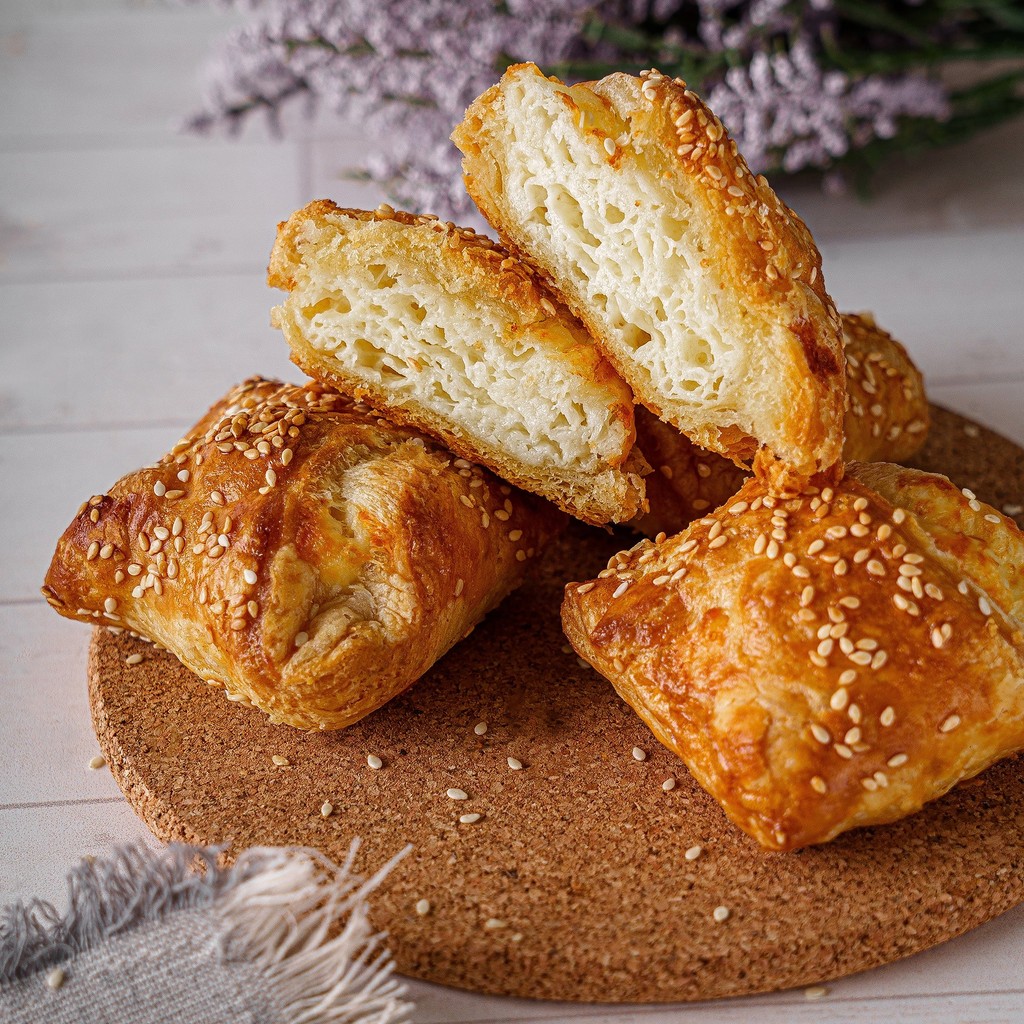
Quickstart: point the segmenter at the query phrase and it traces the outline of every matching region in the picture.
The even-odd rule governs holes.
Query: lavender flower
[[[315,103],[347,120],[361,122],[367,136],[378,142],[362,169],[399,203],[416,211],[458,215],[470,206],[461,185],[459,156],[447,137],[470,102],[498,78],[508,63],[527,60],[591,78],[596,70],[657,65],[670,74],[684,71],[725,121],[751,165],[759,170],[825,168],[875,139],[891,138],[905,118],[943,119],[950,112],[946,91],[936,79],[913,73],[856,75],[826,67],[822,61],[825,38],[836,39],[840,15],[832,0],[329,0],[211,0],[221,6],[249,11],[251,21],[222,41],[207,72],[206,104],[188,123],[192,130],[236,129],[248,116],[261,111],[277,126],[283,112],[293,101]],[[702,81],[694,82],[688,67],[698,67]]]
[[[874,137],[891,138],[901,117],[928,117],[938,119],[948,116],[949,106],[945,89],[938,82],[918,76],[869,76],[855,82],[843,72],[822,70],[807,40],[800,40],[789,51],[769,56],[763,52],[754,53],[747,67],[729,68],[722,81],[711,89],[707,100],[731,130],[751,167],[759,172],[777,166],[790,173],[809,167],[826,167],[847,154],[851,147],[862,145]]]

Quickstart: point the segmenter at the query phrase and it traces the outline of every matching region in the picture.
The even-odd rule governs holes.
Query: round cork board
[[[954,937],[1024,900],[1024,758],[1008,759],[898,824],[846,834],[830,844],[789,854],[766,854],[734,826],[596,672],[576,661],[559,628],[563,583],[595,575],[630,538],[576,525],[548,553],[538,573],[402,697],[341,733],[307,734],[268,724],[262,713],[230,703],[166,654],[127,636],[96,630],[89,665],[91,705],[101,748],[131,805],[160,839],[202,843],[308,845],[341,859],[354,835],[363,838],[359,866],[370,872],[408,842],[415,847],[373,898],[374,923],[385,929],[400,973],[487,993],[556,999],[647,1002],[703,999],[807,985],[886,963]],[[1024,451],[996,434],[935,408],[933,433],[917,465],[946,473],[1000,509],[1024,505]],[[470,799],[456,802],[445,794],[450,787],[464,790]],[[712,916],[719,905],[731,912],[721,923]],[[701,856],[687,861],[685,851],[699,843]],[[370,754],[381,757],[383,769],[367,767]],[[328,819],[319,812],[326,799],[335,806]],[[431,902],[427,915],[415,912],[421,899]],[[134,667],[124,661],[134,652],[145,659]],[[473,824],[459,823],[470,812],[483,816]]]

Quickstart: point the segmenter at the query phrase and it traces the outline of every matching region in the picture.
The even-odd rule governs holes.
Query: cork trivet
[[[407,694],[343,733],[307,734],[268,724],[262,713],[230,703],[165,653],[127,637],[96,630],[89,665],[91,704],[100,745],[129,802],[160,839],[206,843],[309,845],[341,858],[354,835],[363,838],[362,866],[372,869],[409,841],[415,848],[376,895],[372,909],[403,974],[482,992],[556,999],[647,1002],[701,999],[807,985],[893,961],[953,937],[1024,901],[1024,759],[1008,759],[900,824],[856,831],[824,846],[789,854],[766,854],[736,828],[595,672],[579,663],[560,632],[558,610],[565,581],[593,576],[629,538],[577,525],[550,552],[539,575],[509,599]],[[997,507],[1024,503],[1024,452],[1006,439],[937,408],[934,429],[918,465],[945,473]],[[448,788],[465,790],[468,800],[449,799]],[[459,823],[460,815],[481,814],[474,824]],[[367,755],[380,757],[383,768],[369,768]],[[132,653],[144,655],[140,665],[125,665]],[[335,805],[330,817],[320,815],[325,800]]]

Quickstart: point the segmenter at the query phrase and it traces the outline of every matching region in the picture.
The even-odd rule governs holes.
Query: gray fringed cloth
[[[220,849],[176,845],[154,854],[138,844],[117,848],[110,858],[82,862],[69,874],[69,908],[62,917],[50,903],[37,900],[7,906],[0,914],[0,1020],[7,1024],[372,1024],[406,1022],[411,1009],[380,934],[369,924],[365,898],[408,850],[402,851],[365,882],[352,873],[357,841],[340,867],[314,850],[255,848],[243,852],[231,868],[217,867]]]

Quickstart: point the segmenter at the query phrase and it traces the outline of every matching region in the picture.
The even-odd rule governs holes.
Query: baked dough
[[[904,346],[876,323],[871,313],[842,314],[847,388],[849,403],[844,422],[845,431],[844,456],[848,461],[875,461],[904,462],[918,452],[926,440],[930,421],[928,403],[922,374],[911,359]]]
[[[1024,537],[1015,523],[942,477],[883,463],[851,464],[841,485],[796,497],[774,499],[752,478],[728,504],[660,545],[647,540],[615,557],[597,580],[567,586],[562,623],[576,651],[606,677],[665,745],[681,756],[699,783],[715,797],[732,820],[769,850],[789,850],[830,839],[847,829],[899,820],[1001,758],[1024,748]]]
[[[850,461],[879,461],[902,462],[912,457],[925,442],[929,425],[929,409],[922,376],[902,345],[876,324],[871,314],[841,314],[849,403],[845,416],[843,457]],[[630,524],[648,536],[677,533],[693,520],[727,501],[741,486],[748,474],[723,457],[695,446],[686,436],[639,406],[636,411],[637,444],[655,470],[645,481],[649,510]]]
[[[188,668],[242,703],[254,703],[275,721],[306,729],[336,729],[357,721],[408,687],[520,583],[528,566],[566,519],[546,501],[520,492],[409,429],[395,426],[320,384],[296,387],[254,377],[230,392],[157,464],[126,475],[109,492],[86,501],[58,543],[42,592],[58,613],[83,621],[132,631],[171,650]]]
[[[840,459],[845,398],[839,319],[822,281],[820,256],[806,227],[774,194],[763,177],[752,175],[718,118],[684,84],[653,71],[636,77],[617,72],[597,82],[569,87],[525,63],[516,66],[472,104],[451,138],[462,151],[466,189],[509,247],[533,261],[587,325],[641,403],[704,447],[747,465],[761,445],[776,456],[791,480],[831,467]]]
[[[385,411],[389,418],[429,431],[459,455],[483,463],[509,481],[545,496],[576,517],[595,524],[627,520],[643,507],[643,460],[633,455],[634,427],[632,395],[577,319],[538,280],[531,268],[485,237],[430,217],[415,217],[384,206],[373,212],[341,209],[325,200],[309,204],[280,226],[269,269],[269,283],[290,293],[271,315],[291,345],[293,360],[306,372]]]

